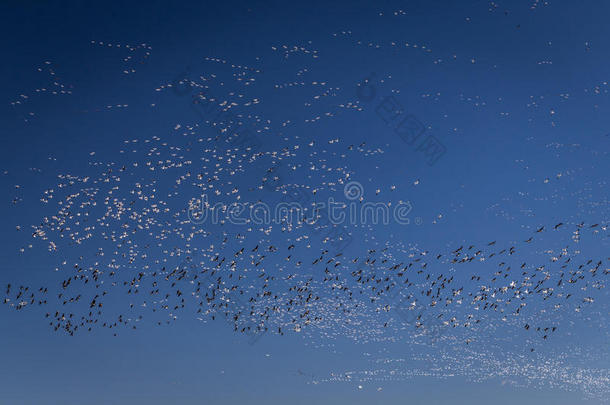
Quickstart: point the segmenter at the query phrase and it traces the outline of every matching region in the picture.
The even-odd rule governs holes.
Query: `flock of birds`
[[[31,305],[49,306],[52,296],[60,307],[44,313],[54,330],[70,333],[101,327],[115,330],[121,327],[133,328],[144,319],[143,310],[153,312],[156,325],[170,324],[190,306],[199,320],[226,318],[237,332],[252,334],[273,331],[281,334],[318,328],[326,333],[338,325],[352,325],[359,331],[346,334],[366,341],[379,334],[375,327],[368,331],[356,327],[367,306],[377,315],[394,310],[418,315],[407,321],[417,332],[431,330],[430,323],[443,328],[466,328],[476,332],[464,338],[465,345],[474,342],[485,312],[493,312],[503,320],[519,318],[529,301],[539,298],[558,309],[573,303],[577,312],[594,302],[594,298],[578,294],[584,288],[602,289],[608,272],[606,258],[589,258],[578,262],[578,255],[567,246],[546,263],[529,263],[518,260],[519,246],[531,244],[548,229],[542,226],[520,243],[498,249],[494,240],[482,248],[470,243],[446,252],[431,252],[394,244],[367,249],[350,258],[323,246],[314,259],[309,261],[317,243],[304,231],[330,225],[294,223],[287,218],[266,227],[196,224],[189,222],[189,211],[202,199],[190,197],[205,192],[227,203],[222,208],[225,212],[233,200],[244,201],[242,194],[257,195],[273,202],[296,190],[312,196],[338,190],[353,177],[347,165],[353,153],[366,157],[374,156],[365,144],[342,146],[339,139],[330,139],[321,149],[313,140],[274,151],[257,150],[232,142],[240,124],[220,114],[209,124],[218,131],[216,137],[197,137],[199,124],[173,129],[190,138],[185,145],[172,145],[158,137],[126,141],[119,155],[126,155],[123,162],[103,162],[90,153],[93,172],[86,176],[59,175],[59,183],[43,192],[42,203],[56,202],[58,210],[32,227],[32,237],[45,242],[49,253],[76,247],[79,260],[63,259],[57,269],[68,273],[55,293],[46,286],[33,290],[26,286],[7,286],[4,303],[19,311]],[[455,268],[477,262],[496,263],[496,270],[473,273],[469,279],[455,280]],[[560,326],[530,319],[520,326],[547,341]],[[574,238],[587,231],[607,237],[607,225],[577,223],[570,237]],[[116,312],[116,294],[122,292],[128,297],[130,311],[103,318],[107,307]],[[260,184],[253,186],[243,179],[244,172],[260,172]],[[279,166],[304,175],[280,179],[275,169]],[[384,321],[380,329],[400,326],[400,316]],[[284,181],[299,177],[311,180],[308,185]],[[86,243],[96,246],[89,259],[84,255]],[[256,116],[254,122],[262,126],[258,133],[268,129],[264,120]],[[550,228],[558,232],[569,225],[560,222]],[[278,241],[273,225],[284,235]],[[146,144],[144,154],[136,148]],[[156,172],[166,172],[168,176],[158,177]]]
[[[532,229],[517,242],[490,241],[462,243],[443,249],[424,249],[415,244],[390,239],[379,242],[378,231],[372,224],[360,224],[357,230],[344,225],[292,220],[287,216],[276,223],[194,223],[190,215],[194,207],[202,207],[204,195],[221,204],[219,216],[226,214],[235,200],[251,208],[258,202],[275,205],[294,193],[306,196],[307,201],[343,193],[343,187],[358,176],[354,162],[372,164],[384,151],[382,146],[347,142],[339,137],[312,139],[288,133],[295,122],[288,119],[272,119],[250,111],[262,101],[247,92],[265,72],[262,68],[230,63],[210,56],[205,63],[220,65],[222,72],[200,74],[190,71],[154,89],[156,93],[173,92],[172,96],[188,94],[187,103],[200,114],[200,121],[176,124],[169,141],[159,136],[128,139],[111,159],[99,157],[102,153],[90,152],[87,174],[59,173],[56,183],[44,190],[40,199],[47,214],[28,228],[33,240],[22,252],[42,246],[56,263],[55,282],[39,287],[8,283],[2,303],[16,312],[39,306],[51,329],[71,335],[103,328],[117,335],[121,329],[136,329],[145,322],[159,326],[170,325],[180,318],[192,317],[203,322],[225,320],[235,332],[256,338],[266,333],[297,334],[321,346],[336,338],[347,338],[364,344],[408,340],[438,348],[459,347],[462,353],[473,353],[473,345],[483,351],[491,333],[499,340],[512,336],[531,355],[568,327],[561,323],[563,314],[593,311],[597,297],[604,297],[610,257],[584,256],[577,244],[583,237],[590,243],[607,244],[608,224],[579,222],[570,219]],[[304,99],[306,125],[335,117],[341,110],[364,110],[356,100],[341,102],[326,111],[320,100],[338,98],[341,90],[325,81],[305,80],[310,68],[298,70],[296,80],[273,83],[278,91],[303,87],[314,89]],[[308,43],[304,46],[277,45],[271,48],[285,60],[317,60],[321,54]],[[142,63],[150,57],[151,46],[125,46],[125,74],[135,74],[136,54]],[[393,184],[374,193],[390,205],[402,192]],[[328,235],[332,231],[359,240],[339,250]],[[317,382],[355,379],[353,372],[321,378],[299,371]],[[403,47],[428,54],[432,51],[424,45],[406,43]],[[560,249],[549,248],[544,236],[565,241]],[[52,94],[70,94],[66,86],[55,80]],[[489,356],[486,371],[490,374],[500,366]],[[441,356],[468,367],[464,357]],[[94,46],[117,49],[122,46],[93,41]],[[377,48],[381,45],[356,41],[356,45]],[[410,370],[411,375],[425,375],[427,371]],[[16,232],[24,233],[28,226],[19,225]],[[48,61],[45,66],[51,76],[55,75]],[[351,30],[334,36],[351,37]],[[398,378],[396,371],[383,378]],[[479,105],[476,97],[465,102]],[[243,143],[246,130],[252,138]],[[14,204],[24,199],[21,191]],[[16,106],[28,98],[22,95]],[[444,61],[434,57],[435,65]]]
[[[594,298],[580,294],[578,290],[604,288],[610,257],[580,259],[567,247],[551,256],[548,263],[529,264],[518,260],[519,244],[498,248],[495,240],[482,247],[462,245],[449,252],[418,252],[390,253],[390,246],[364,251],[362,257],[345,258],[342,252],[333,253],[325,249],[309,264],[295,258],[295,243],[281,249],[262,240],[255,245],[231,251],[232,242],[227,235],[217,247],[181,252],[186,258],[177,266],[160,265],[158,269],[141,270],[125,279],[113,259],[116,270],[102,271],[99,266],[86,268],[78,264],[73,265],[74,273],[62,280],[57,297],[62,306],[55,311],[45,313],[52,328],[73,334],[79,330],[91,331],[96,325],[113,329],[123,326],[135,328],[142,315],[119,314],[114,320],[101,321],[105,302],[118,290],[133,297],[143,296],[140,306],[155,312],[165,311],[168,316],[164,323],[175,321],[179,312],[192,305],[197,316],[223,317],[232,321],[236,332],[266,332],[271,326],[280,334],[326,323],[327,309],[319,310],[318,303],[321,299],[335,305],[334,312],[340,311],[348,323],[353,320],[351,314],[357,314],[360,306],[372,305],[377,312],[393,310],[391,306],[407,305],[412,312],[422,307],[427,311],[425,317],[420,314],[413,320],[413,329],[427,329],[425,318],[431,319],[430,311],[445,327],[478,329],[483,313],[493,311],[505,320],[509,315],[517,319],[528,303],[536,298],[552,303],[556,310],[571,304],[577,312],[594,302]],[[35,290],[25,286],[14,287],[8,284],[4,302],[18,311],[30,305],[48,305],[49,287],[41,287]],[[455,276],[439,270],[453,266],[463,266],[474,261],[489,263],[494,257],[497,262],[496,271],[472,274],[468,283],[456,285]],[[521,326],[546,341],[560,325],[527,322]],[[607,226],[579,223],[575,227],[577,233],[587,230],[607,238]],[[276,273],[266,269],[265,263],[275,261],[287,262]],[[533,243],[535,236],[545,231],[544,225],[521,243]],[[70,293],[71,289],[85,292],[88,285],[93,286],[95,294]],[[87,314],[79,316],[69,308],[86,307]],[[315,275],[305,277],[297,271],[304,267]],[[394,290],[399,292],[400,301],[388,302],[388,297],[395,296]],[[461,319],[456,316],[469,306],[468,314]],[[234,307],[235,300],[248,303],[243,307]],[[463,342],[468,344],[477,338],[474,334]],[[246,243],[238,235],[236,239],[239,245]],[[556,230],[564,224],[559,223],[552,228]],[[104,256],[100,248],[96,256]],[[134,254],[128,262],[136,261]],[[119,241],[119,248],[126,242]]]

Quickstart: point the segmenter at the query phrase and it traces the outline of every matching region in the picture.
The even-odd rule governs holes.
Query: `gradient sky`
[[[239,90],[262,101],[245,112],[269,120],[271,129],[256,136],[263,149],[282,148],[299,139],[324,144],[333,139],[384,151],[374,157],[350,160],[352,178],[362,184],[367,201],[383,201],[374,191],[398,187],[392,201],[407,200],[412,204],[411,223],[349,228],[352,241],[343,253],[350,257],[386,240],[415,244],[432,252],[449,252],[464,243],[484,244],[495,239],[504,246],[525,239],[540,225],[609,223],[610,128],[608,74],[610,4],[602,1],[453,1],[219,2],[54,2],[9,0],[0,4],[2,103],[0,108],[2,212],[0,285],[56,285],[58,255],[49,254],[44,243],[32,240],[30,227],[52,211],[40,203],[40,192],[55,183],[59,173],[98,173],[93,160],[131,163],[124,140],[159,137],[179,146],[189,143],[175,127],[200,124],[199,133],[213,138],[217,133],[193,107],[190,94],[157,88],[187,77],[216,74],[224,84],[213,89],[214,95]],[[422,356],[448,356],[438,347],[353,342],[341,335],[330,343],[323,336],[267,333],[252,344],[223,320],[203,323],[185,314],[167,328],[143,321],[136,331],[125,330],[116,336],[104,329],[70,336],[52,330],[39,307],[17,312],[4,305],[0,309],[0,404],[312,404],[479,404],[607,404],[600,395],[590,397],[578,387],[507,377],[476,380],[460,362],[464,374],[446,378],[416,377],[386,381],[317,383],[333,374],[376,369],[375,358],[407,358],[407,370],[417,348]],[[479,348],[498,358],[531,358],[532,365],[556,360],[561,353],[567,369],[590,368],[606,378],[598,390],[610,393],[609,368],[608,291],[595,291],[595,305],[580,313],[549,314],[561,324],[559,334],[547,343],[533,343],[520,331],[503,340],[503,325],[492,328],[489,346]],[[443,144],[447,152],[432,166],[423,153],[404,143],[374,110],[387,96],[393,96]],[[608,238],[583,236],[580,249],[590,257],[607,258]],[[375,99],[361,102],[361,111],[343,107],[357,100],[358,84],[374,74]],[[237,87],[231,63],[251,67],[261,72],[249,88]],[[307,68],[306,81],[325,82],[330,93],[317,101],[320,88],[306,86],[277,90],[276,84],[300,81],[299,71]],[[540,247],[560,249],[570,241],[570,231],[547,235]],[[277,173],[282,183],[315,183],[280,166]],[[239,180],[245,185],[260,182],[266,167],[255,167]],[[265,190],[248,196],[276,204],[282,198]],[[284,53],[282,45],[316,50],[316,54]],[[94,243],[67,252],[75,257],[98,249]],[[71,94],[35,93],[36,88],[60,88]],[[175,179],[158,175],[159,186],[170,190]],[[523,260],[535,260],[540,251],[524,251]],[[123,44],[142,45],[136,52],[126,52]],[[323,196],[343,197],[342,187]],[[286,242],[278,232],[270,237],[280,245]],[[304,252],[305,263],[317,255]],[[289,120],[294,124],[282,129],[281,123]],[[119,296],[116,306],[129,302]]]

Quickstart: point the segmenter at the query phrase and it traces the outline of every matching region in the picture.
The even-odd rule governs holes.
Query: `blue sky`
[[[610,135],[607,59],[610,47],[606,17],[610,6],[603,2],[484,1],[334,2],[182,2],[119,3],[41,2],[33,1],[0,4],[3,87],[0,114],[3,200],[1,285],[13,284],[10,304],[0,307],[1,335],[0,404],[245,403],[457,403],[604,403],[610,393],[607,275],[588,273],[574,284],[555,285],[561,268],[550,257],[573,257],[570,267],[590,259],[608,269],[608,186]],[[288,273],[320,295],[319,306],[307,306],[324,320],[295,330],[291,312],[278,312],[271,331],[255,337],[233,332],[233,323],[219,314],[214,321],[188,306],[172,315],[150,311],[152,300],[127,293],[125,286],[110,287],[108,262],[116,256],[120,281],[182,266],[188,249],[206,250],[212,242],[229,260],[242,246],[248,255],[256,244],[278,246],[280,253],[265,258],[265,273],[276,277],[271,287],[290,295]],[[532,294],[519,317],[479,309],[481,322],[473,331],[445,325],[434,339],[379,308],[385,304],[364,299],[354,315],[346,315],[337,286],[357,287],[352,273],[368,257],[406,263],[425,250],[431,262],[424,275],[453,277],[453,286],[476,294],[501,268],[514,267],[507,280],[521,280],[520,264],[527,261],[530,274],[544,263],[556,295]],[[349,180],[360,184],[364,203],[396,204],[410,202],[409,224],[347,224],[336,227],[347,242],[337,247],[317,225],[284,229],[272,223],[266,233],[237,224],[184,223],[188,202],[205,194],[212,203],[263,202],[273,208],[298,189],[318,201],[345,201],[344,184]],[[95,283],[62,289],[61,282],[74,275],[74,263],[83,268],[101,268],[109,295],[100,324],[121,315],[135,322],[117,330],[98,327],[71,335],[49,326],[48,312],[88,313]],[[139,186],[155,198],[129,205],[160,232],[156,237],[124,225],[134,218],[112,217],[102,226],[106,195],[129,204]],[[78,244],[43,223],[57,214],[62,197],[95,189],[96,206],[70,206],[70,231],[89,236]],[[248,134],[262,157],[242,163],[238,158],[215,160],[223,149],[240,146],[223,137],[230,133]],[[488,253],[516,245],[517,254],[461,264],[445,261],[459,246],[477,245]],[[48,288],[48,304],[15,310],[15,287]],[[337,280],[325,279],[324,264],[312,264],[324,249],[343,254]],[[423,311],[426,325],[443,312],[461,319],[475,312],[476,302]],[[412,146],[400,136],[398,123],[407,118],[426,130]],[[233,282],[256,293],[262,278],[248,278],[253,268],[240,258],[234,272],[249,280]],[[420,146],[431,135],[445,153],[432,162]],[[543,327],[558,327],[549,340],[523,328],[527,320]],[[221,100],[235,101],[233,123],[217,113]],[[84,296],[83,301],[65,306],[55,297],[60,293]],[[103,236],[130,229],[121,247]],[[401,108],[394,121],[379,111],[388,103]],[[134,262],[125,264],[118,251],[133,254]],[[196,173],[219,178],[195,182]],[[175,287],[161,283],[162,293],[174,293]],[[168,211],[146,211],[156,202]],[[396,289],[403,297],[420,290]],[[41,202],[50,188],[55,198]],[[370,271],[384,272],[378,262]],[[48,251],[52,239],[58,250]]]

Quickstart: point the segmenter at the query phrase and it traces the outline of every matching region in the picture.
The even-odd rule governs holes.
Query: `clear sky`
[[[608,2],[500,1],[165,2],[55,2],[7,0],[0,4],[1,88],[0,109],[2,210],[0,292],[10,300],[0,307],[0,404],[374,404],[544,404],[607,403],[610,396],[609,303],[607,292],[610,152]],[[350,205],[406,206],[406,221],[371,224],[361,218],[326,229],[319,225],[189,223],[188,206],[205,195],[209,203],[260,202],[272,208],[298,194],[314,201],[340,201]],[[231,314],[217,307],[209,314],[197,313],[199,299],[189,278],[151,284],[154,277],[183,267],[194,251],[225,258],[235,278],[222,280]],[[248,297],[266,288],[279,295],[280,310],[268,312],[267,333],[235,333],[232,316],[250,305]],[[371,288],[391,284],[390,265],[415,263],[405,274],[415,285],[391,289],[409,305],[415,295],[423,324],[399,311],[397,300]],[[87,317],[92,299],[108,290],[98,322],[69,333],[55,329],[54,312]],[[425,291],[437,276],[445,285],[443,298],[431,309]],[[18,310],[20,285],[37,292],[37,301]],[[380,280],[359,286],[357,270],[374,272]],[[479,248],[483,253],[467,263],[452,263],[450,258],[473,254]],[[295,303],[302,290],[320,300]],[[177,288],[189,299],[184,308],[171,308],[181,300]],[[239,159],[247,145],[260,156]],[[129,322],[110,329],[101,325],[128,318]],[[473,300],[483,293],[486,304]]]

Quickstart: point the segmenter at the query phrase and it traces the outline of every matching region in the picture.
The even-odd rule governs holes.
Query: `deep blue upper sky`
[[[56,252],[49,252],[49,241],[32,234],[58,211],[57,200],[92,186],[107,192],[115,183],[84,183],[58,188],[68,175],[95,180],[127,167],[112,197],[130,201],[135,184],[152,184],[158,199],[168,201],[169,212],[146,213],[164,226],[202,191],[180,176],[214,170],[213,149],[227,146],[218,130],[226,124],[215,112],[191,101],[200,93],[209,99],[235,101],[241,132],[248,128],[266,156],[245,165],[236,177],[222,174],[213,184],[224,194],[206,193],[212,202],[234,202],[233,187],[244,201],[277,204],[285,197],[277,190],[320,189],[315,198],[346,201],[341,176],[362,184],[365,202],[410,202],[409,224],[346,225],[350,242],[344,249],[344,277],[352,283],[350,260],[390,245],[394,260],[408,262],[408,248],[447,256],[461,245],[519,247],[517,256],[461,265],[439,262],[427,268],[431,275],[454,275],[455,287],[477,292],[482,285],[471,273],[489,281],[500,268],[510,265],[520,278],[522,261],[538,267],[565,248],[578,264],[590,258],[608,268],[608,232],[588,226],[609,224],[610,123],[608,90],[609,6],[606,2],[533,1],[281,2],[46,2],[5,0],[0,6],[2,101],[0,108],[2,212],[0,285],[47,287],[54,306],[62,281],[73,274],[73,264],[104,267],[116,246],[99,233],[120,230],[127,217],[99,226],[82,245],[60,240]],[[155,326],[166,314],[144,312],[138,299],[119,292],[106,304],[108,316],[143,317],[136,330],[126,327],[117,334],[102,327],[70,335],[52,329],[44,315],[57,308],[0,306],[0,404],[185,404],[382,403],[475,404],[604,403],[610,392],[608,306],[607,276],[589,274],[572,288],[573,300],[554,308],[561,287],[556,286],[559,269],[548,263],[556,293],[552,299],[529,297],[522,316],[546,326],[557,325],[557,332],[545,340],[523,329],[524,320],[489,311],[473,337],[457,328],[444,329],[440,341],[419,340],[414,331],[371,304],[360,308],[363,324],[348,326],[340,308],[332,315],[322,308],[329,323],[283,334],[267,333],[253,343],[224,320],[198,320],[194,310],[184,311],[169,325]],[[202,224],[210,239],[197,235],[189,244],[204,249],[228,235],[249,235],[223,246],[229,256],[244,246],[247,253],[257,242],[280,247],[281,255],[268,259],[269,273],[281,278],[290,272],[328,286],[323,267],[310,265],[327,246],[323,234],[310,227],[285,232],[278,224],[267,234],[235,225]],[[170,236],[161,241],[139,231],[126,237],[123,252],[151,245],[145,256],[117,271],[121,281],[180,264],[182,258],[171,253],[186,248],[185,235],[175,224],[166,226]],[[432,166],[423,152],[405,142],[377,110],[391,100],[401,104],[401,117],[413,117],[446,151]],[[194,165],[151,171],[146,163],[162,166],[179,155]],[[77,311],[88,312],[91,285],[71,291],[85,296]],[[77,217],[69,232],[86,234],[87,218]],[[105,195],[101,192],[88,201],[98,201],[92,215],[103,215]],[[276,184],[256,190],[273,166]],[[522,242],[545,224],[545,228],[531,245]],[[371,98],[363,97],[358,85],[374,86]],[[40,199],[49,188],[58,196],[47,204]],[[321,297],[333,303],[335,290],[320,290]],[[298,244],[289,263],[284,260],[291,243]],[[580,244],[572,233],[584,222]],[[475,310],[463,307],[454,314],[465,317]],[[394,332],[379,327],[388,318]],[[133,208],[142,209],[151,203],[140,201]]]

